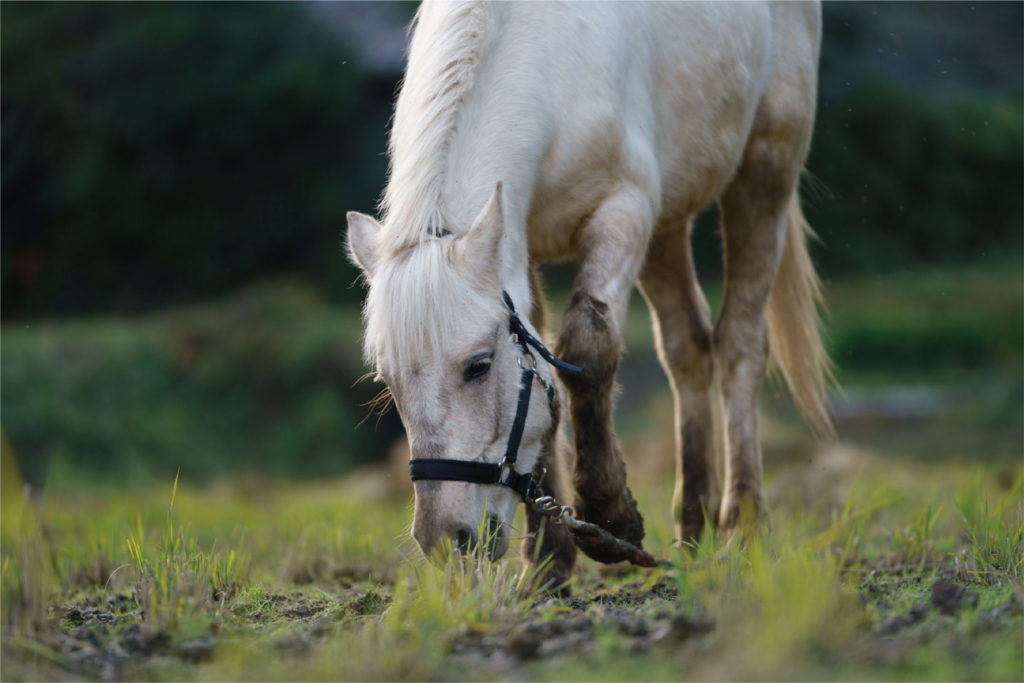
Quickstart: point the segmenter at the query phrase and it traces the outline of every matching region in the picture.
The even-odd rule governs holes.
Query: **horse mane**
[[[446,212],[443,203],[443,177],[461,103],[473,85],[481,57],[488,24],[487,2],[479,0],[438,5],[425,1],[417,12],[412,25],[413,34],[406,75],[398,100],[389,142],[390,170],[389,181],[379,206],[385,228],[380,237],[381,254],[387,258],[423,241],[429,231],[439,234],[446,226]]]

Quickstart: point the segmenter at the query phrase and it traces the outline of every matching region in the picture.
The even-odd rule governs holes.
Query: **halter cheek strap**
[[[509,331],[523,353],[517,360],[522,370],[516,410],[505,452],[500,463],[442,459],[414,459],[408,464],[412,481],[425,480],[442,480],[506,486],[513,489],[527,502],[533,502],[542,494],[539,481],[535,480],[532,473],[518,473],[515,467],[528,413],[534,378],[544,386],[550,409],[554,408],[556,397],[554,386],[546,381],[536,370],[536,361],[530,350],[530,346],[547,362],[562,371],[572,375],[579,375],[584,369],[559,359],[547,349],[543,343],[529,332],[517,313],[511,298],[504,290],[502,296],[509,313]],[[522,361],[526,358],[530,359],[527,364]]]

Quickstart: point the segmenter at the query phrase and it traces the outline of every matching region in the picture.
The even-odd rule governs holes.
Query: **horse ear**
[[[458,240],[458,250],[463,263],[477,273],[484,279],[492,279],[500,273],[501,244],[504,231],[504,223],[502,207],[502,183],[499,181],[486,204],[465,236]]]
[[[371,277],[378,261],[378,234],[381,226],[373,217],[357,212],[352,211],[347,213],[348,230],[347,235],[347,249],[350,260],[363,271],[367,279]]]

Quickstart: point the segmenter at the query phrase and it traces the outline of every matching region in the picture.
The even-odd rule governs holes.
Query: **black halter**
[[[500,463],[442,459],[414,459],[409,462],[409,467],[412,480],[444,480],[506,486],[518,492],[525,502],[532,502],[541,495],[540,482],[535,480],[532,473],[520,473],[515,470],[515,466],[528,412],[533,382],[536,378],[544,387],[552,411],[556,400],[555,388],[536,371],[536,360],[531,351],[530,346],[549,364],[568,374],[579,375],[584,369],[559,359],[546,348],[542,341],[533,336],[519,317],[509,294],[503,290],[502,296],[509,313],[509,330],[522,352],[522,356],[517,359],[522,369],[516,412],[504,455]],[[523,358],[530,359],[525,364]]]

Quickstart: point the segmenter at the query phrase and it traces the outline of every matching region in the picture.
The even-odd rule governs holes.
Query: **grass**
[[[513,558],[496,563],[452,560],[440,568],[421,562],[407,538],[408,505],[403,495],[361,495],[346,479],[322,484],[196,488],[176,483],[141,492],[25,497],[6,489],[3,514],[3,680],[86,677],[209,680],[455,680],[459,679],[616,680],[742,678],[803,679],[1011,680],[1023,673],[1021,599],[1024,595],[1024,492],[1020,470],[1011,484],[969,466],[945,463],[928,477],[874,460],[863,464],[839,507],[824,486],[810,502],[797,502],[794,490],[804,487],[791,464],[770,470],[769,497],[776,500],[769,530],[761,534],[707,539],[692,556],[671,547],[670,484],[663,475],[634,476],[633,486],[649,525],[649,548],[672,564],[656,570],[606,569],[584,560],[570,600],[524,593],[521,562]],[[941,578],[971,594],[946,615],[930,593]],[[13,479],[5,461],[5,487]]]

